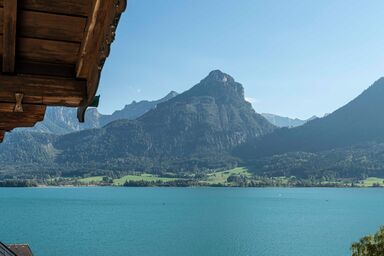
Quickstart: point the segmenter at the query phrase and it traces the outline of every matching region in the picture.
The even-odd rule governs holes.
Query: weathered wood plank
[[[23,108],[24,112],[29,113],[33,113],[37,112],[38,113],[42,111],[45,111],[46,106],[42,105],[28,104],[23,104]],[[4,113],[13,113],[14,111],[15,103],[12,103],[0,102],[0,115]]]
[[[17,6],[17,0],[4,0],[3,21],[3,64],[2,68],[3,72],[10,73],[14,73],[15,64],[15,60],[16,38]]]
[[[20,59],[27,61],[48,63],[57,64],[64,64],[75,65],[76,63],[80,45],[79,43],[67,42],[56,41],[39,39],[27,38],[17,38],[17,43],[16,56]],[[0,36],[0,55],[3,55],[3,36]]]
[[[114,1],[116,0],[95,0],[91,10],[91,15],[89,16],[83,42],[79,54],[79,58],[77,64],[77,77],[86,78],[89,73],[89,64],[95,63],[101,67],[104,63],[105,58],[108,57],[110,45],[114,39],[116,27],[120,16],[126,6],[126,0]]]
[[[53,76],[69,78],[74,78],[75,76],[75,65],[57,64],[46,63],[29,61],[25,61],[21,59],[19,59],[16,64],[16,72],[19,74],[24,74],[49,76]]]
[[[88,16],[90,9],[91,5],[94,0],[19,0],[20,9],[37,11],[42,12],[54,13],[61,14],[76,16]],[[0,6],[3,6],[5,0],[0,0]]]
[[[91,12],[89,16],[85,33],[83,41],[80,49],[79,56],[77,64],[77,77],[86,78],[88,77],[89,69],[88,65],[92,61],[96,63],[96,59],[98,54],[98,49],[99,41],[103,23],[106,17],[106,11],[104,5],[102,5],[102,0],[95,0],[92,7]],[[105,2],[112,3],[108,0]]]
[[[99,85],[100,73],[103,67],[104,63],[110,52],[110,45],[114,40],[116,28],[121,14],[125,9],[126,5],[126,0],[115,1],[113,0],[95,0],[95,1],[91,9],[91,15],[89,16],[84,38],[80,50],[76,70],[76,77],[80,78],[87,79],[87,93],[88,99],[83,102],[83,106],[78,109],[78,118],[80,122],[83,122],[86,109],[92,102],[96,94]]]
[[[26,112],[6,113],[1,113],[0,122],[1,125],[2,123],[2,126],[9,124],[10,127],[14,124],[23,123],[35,123],[44,119],[45,112],[45,108],[40,112],[36,112],[30,113]]]
[[[24,37],[37,38],[47,39],[59,41],[68,41],[80,43],[82,42],[84,32],[86,24],[86,18],[80,17],[73,17],[64,15],[60,15],[28,11],[20,11],[19,17],[18,36]]]
[[[6,112],[4,113],[0,112],[0,130],[8,131],[13,129],[17,127],[32,127],[38,122],[43,120],[45,115],[46,107],[47,106],[39,106],[41,107],[37,109],[33,108],[26,108],[26,112],[16,112],[18,113],[12,112],[14,113]]]
[[[24,93],[23,104],[36,104],[49,105],[68,106],[75,107],[80,106],[80,104],[86,97],[86,82],[84,81],[68,79],[59,79],[51,77],[14,76],[0,75],[0,83],[1,87],[0,92],[0,102],[15,103],[15,93]]]
[[[3,141],[5,137],[5,130],[0,130],[0,143],[3,142]]]
[[[55,63],[72,64],[76,63],[79,50],[80,44],[76,43],[64,42],[47,40],[28,38],[18,38],[18,44],[17,55],[21,58],[25,60],[35,61],[40,62]]]
[[[64,41],[81,43],[83,38],[87,20],[87,18],[83,17],[71,16],[38,12],[30,11],[20,11],[19,9],[17,21],[17,35],[20,37],[24,37],[46,39],[58,41]],[[3,18],[4,9],[0,7],[0,34],[3,34]]]

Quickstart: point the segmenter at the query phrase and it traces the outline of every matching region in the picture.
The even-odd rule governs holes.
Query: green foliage
[[[273,177],[282,176],[294,176],[306,179],[313,177],[316,179],[334,180],[340,178],[354,178],[355,182],[368,177],[373,177],[384,178],[384,143],[372,142],[348,147],[316,152],[293,152],[257,158],[247,162],[251,171],[257,175]],[[382,179],[367,180],[367,186],[372,186],[372,183],[381,183]]]
[[[384,227],[382,227],[375,235],[371,235],[361,238],[359,242],[353,244],[352,247],[352,256],[383,256],[384,254]]]
[[[222,185],[229,186],[238,185],[244,182],[253,175],[249,173],[248,169],[243,167],[238,167],[228,170],[222,171],[218,171],[209,173],[202,178],[200,182],[203,184],[212,185]]]
[[[361,186],[366,187],[380,187],[384,186],[384,179],[375,177],[369,177],[367,178],[362,181],[361,182]]]
[[[103,181],[104,176],[92,176],[94,177],[90,177],[79,179],[78,181],[83,184],[97,184]]]
[[[156,175],[144,173],[143,174],[129,175],[124,176],[118,179],[115,179],[113,182],[114,185],[123,185],[130,182],[137,182],[141,181],[146,182],[157,182],[157,181],[161,182],[165,182],[174,181],[178,179],[176,178],[160,177]]]
[[[36,187],[38,185],[36,181],[30,180],[3,180],[1,181],[0,182],[0,187]]]

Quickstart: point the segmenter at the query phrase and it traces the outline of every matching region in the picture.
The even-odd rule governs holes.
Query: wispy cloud
[[[245,100],[250,103],[252,104],[256,104],[260,102],[261,101],[257,99],[252,97],[245,97]]]

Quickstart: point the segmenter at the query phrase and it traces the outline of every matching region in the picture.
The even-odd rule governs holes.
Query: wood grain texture
[[[56,41],[40,39],[28,38],[17,38],[17,45],[16,54],[17,58],[26,61],[39,62],[57,64],[69,64],[76,65],[77,57],[80,45],[79,43]],[[3,36],[0,36],[0,55],[4,55],[3,48]]]
[[[3,72],[0,76],[0,142],[3,138],[5,132],[17,127],[27,127],[32,126],[44,117],[46,106],[58,106],[79,107],[80,112],[84,113],[93,100],[97,90],[103,65],[110,52],[110,46],[114,39],[116,29],[121,13],[125,10],[126,0],[0,0],[0,56],[2,60],[0,68]],[[17,102],[15,95],[19,97]]]
[[[81,43],[83,38],[87,20],[88,19],[84,17],[70,16],[64,15],[30,11],[20,11],[19,9],[17,20],[17,35],[20,37],[25,37],[41,39],[46,39],[58,41],[73,42]],[[4,8],[0,8],[0,34],[3,34],[4,14]]]
[[[87,100],[82,103],[85,105],[78,109],[78,118],[80,122],[83,122],[86,109],[92,102],[96,94],[98,87],[100,78],[100,74],[106,59],[109,55],[111,43],[114,41],[116,29],[121,15],[124,11],[126,7],[126,0],[121,0],[117,1],[111,0],[95,0],[92,7],[91,15],[89,16],[83,42],[80,49],[78,60],[76,67],[76,77],[87,79]]]
[[[20,127],[32,127],[38,122],[43,120],[44,118],[45,113],[46,109],[46,106],[39,106],[38,108],[34,107],[30,107],[29,105],[26,105],[25,110],[24,112],[15,113],[15,112],[11,113],[9,112],[1,113],[0,116],[0,130],[3,131],[9,131],[15,128]],[[3,104],[1,103],[0,103],[1,106]]]
[[[59,79],[51,77],[14,76],[10,76],[0,75],[0,82],[1,86],[0,93],[0,102],[15,103],[15,93],[24,93],[23,104],[36,104],[62,106],[78,107],[86,96],[86,82],[77,80],[65,79]]]
[[[27,61],[20,59],[19,59],[16,64],[16,70],[17,74],[41,75],[44,76],[53,76],[67,78],[75,78],[75,65],[61,64],[47,63],[41,62]]]
[[[79,43],[56,41],[30,38],[17,38],[17,46],[16,53],[17,59],[29,62],[37,62],[55,64],[75,65],[77,61],[77,58],[80,45]],[[0,55],[3,55],[3,36],[0,35]]]
[[[86,24],[86,18],[80,17],[74,17],[63,15],[45,13],[29,11],[21,11],[19,15],[18,21],[19,25],[18,30],[18,35],[21,37],[48,39],[57,41],[61,41],[74,42],[81,43],[82,41],[85,28]]]
[[[42,105],[28,104],[23,104],[23,108],[24,112],[31,113],[44,111],[46,107],[47,106]],[[13,113],[14,111],[15,104],[13,103],[0,102],[0,115],[4,113]]]
[[[35,61],[40,62],[52,63],[75,64],[77,60],[80,44],[76,43],[46,40],[41,39],[25,38],[18,38],[18,43],[17,56],[25,60]]]
[[[13,73],[15,68],[15,52],[16,46],[17,14],[17,0],[4,0],[3,21],[3,47],[2,45],[3,51],[3,64],[2,68],[3,72],[9,73]]]
[[[42,12],[62,14],[76,16],[84,16],[84,17],[88,16],[93,0],[19,0],[19,9],[37,11]],[[0,0],[0,6],[4,6],[4,0]]]

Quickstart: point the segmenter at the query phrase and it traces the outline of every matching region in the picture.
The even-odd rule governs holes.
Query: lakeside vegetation
[[[352,256],[380,256],[384,255],[384,226],[382,227],[381,227],[379,231],[373,235],[369,235],[362,238],[357,242],[353,244],[351,248],[352,250]]]
[[[372,177],[366,177],[363,179],[338,179],[325,177],[304,179],[298,178],[293,176],[289,177],[282,176],[278,177],[272,177],[258,176],[254,174],[246,167],[239,167],[227,170],[220,170],[203,172],[195,174],[185,173],[160,173],[156,174],[135,172],[109,175],[99,175],[83,177],[56,177],[28,179],[8,179],[0,180],[0,187],[26,187],[49,186],[115,186],[138,187],[160,186],[171,187],[201,186],[224,187],[358,187],[362,188],[377,187],[384,187],[384,178]]]

